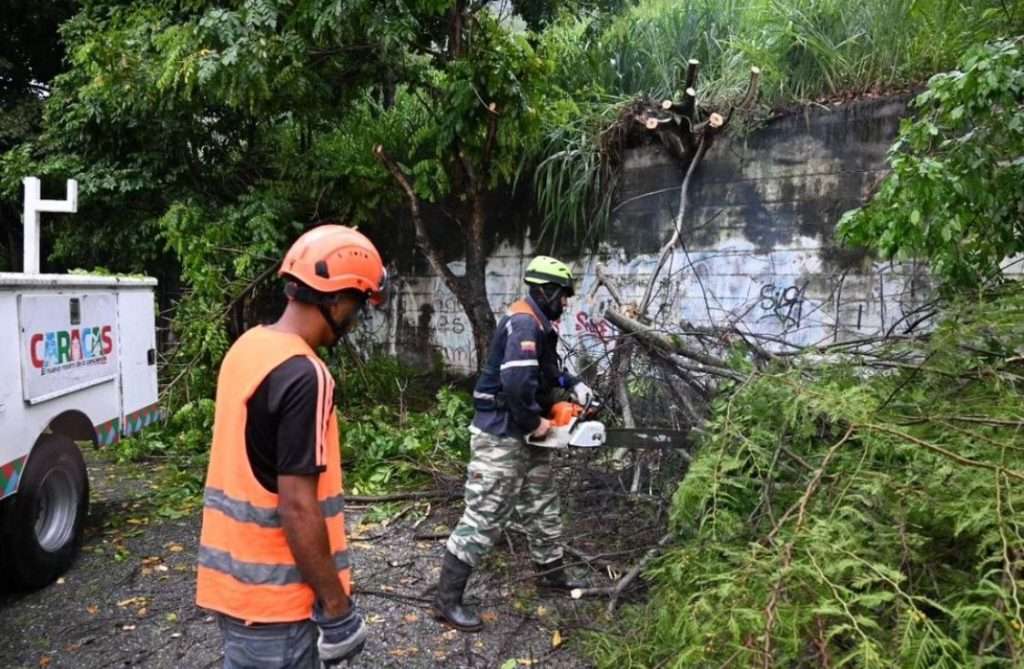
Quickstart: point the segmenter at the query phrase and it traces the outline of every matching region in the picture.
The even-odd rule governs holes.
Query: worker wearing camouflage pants
[[[478,567],[483,557],[489,553],[514,514],[527,533],[530,556],[535,564],[544,565],[563,559],[563,552],[559,543],[562,532],[560,501],[553,473],[550,450],[528,445],[519,438],[501,438],[478,431],[471,439],[472,453],[465,486],[465,512],[446,544],[448,551],[472,568]]]
[[[589,388],[564,370],[556,352],[558,335],[551,322],[559,319],[573,290],[573,276],[567,265],[543,255],[531,261],[525,273],[530,295],[512,304],[497,327],[473,394],[475,413],[471,429],[471,455],[465,487],[465,513],[448,540],[433,608],[438,617],[460,631],[479,631],[483,625],[477,612],[461,601],[469,578],[514,518],[526,529],[531,554],[541,586],[568,589],[585,585],[567,577],[560,542],[562,527],[560,504],[549,449],[527,443],[531,440],[543,440],[552,426],[546,417],[558,389],[571,390],[579,403],[586,404],[591,393]]]

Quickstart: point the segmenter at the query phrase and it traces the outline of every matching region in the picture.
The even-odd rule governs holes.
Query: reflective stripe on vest
[[[293,564],[283,564],[246,562],[236,559],[227,551],[200,546],[197,560],[201,566],[231,575],[240,582],[251,585],[288,585],[302,583],[302,576],[297,566]],[[348,569],[350,565],[347,549],[333,553],[332,557],[336,570]]]
[[[293,622],[310,618],[315,597],[312,587],[304,582],[287,541],[278,509],[278,495],[265,489],[254,476],[246,451],[245,434],[247,403],[268,374],[285,361],[296,356],[306,357],[314,366],[318,380],[316,461],[326,467],[317,480],[317,496],[339,582],[346,593],[352,592],[345,530],[340,448],[336,416],[331,411],[334,383],[328,370],[302,338],[260,327],[247,331],[229,350],[219,371],[213,441],[205,491],[197,577],[197,602],[199,606],[252,622]]]
[[[281,527],[280,517],[277,508],[269,507],[259,507],[245,501],[232,498],[222,491],[208,486],[204,493],[204,504],[206,508],[219,511],[233,520],[244,523],[251,523],[264,527]],[[345,504],[343,495],[337,495],[320,502],[321,514],[328,519],[343,512]]]

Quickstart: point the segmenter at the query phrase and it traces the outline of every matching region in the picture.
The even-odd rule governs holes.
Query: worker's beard
[[[331,330],[334,338],[330,346],[336,346],[342,341],[355,326],[357,321],[357,312],[354,312],[340,321],[336,321],[332,318],[329,308],[321,304],[320,309],[321,313]]]

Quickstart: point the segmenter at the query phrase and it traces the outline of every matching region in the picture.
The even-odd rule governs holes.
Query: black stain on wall
[[[823,260],[840,268],[865,255],[857,251],[839,251],[833,236],[836,224],[846,210],[860,205],[885,167],[886,150],[894,138],[906,106],[906,97],[863,101],[827,110],[808,110],[777,118],[745,138],[734,138],[716,146],[695,173],[686,220],[686,243],[690,249],[710,248],[735,229],[762,254],[793,243],[798,236],[820,240]],[[619,208],[610,227],[609,244],[623,248],[628,257],[656,252],[671,233],[678,207],[681,172],[680,165],[657,145],[638,149],[626,161]]]

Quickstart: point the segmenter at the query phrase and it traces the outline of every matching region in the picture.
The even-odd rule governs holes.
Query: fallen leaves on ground
[[[396,657],[406,657],[416,655],[420,652],[418,647],[411,646],[409,647],[401,648],[397,648],[389,651],[389,655]]]

